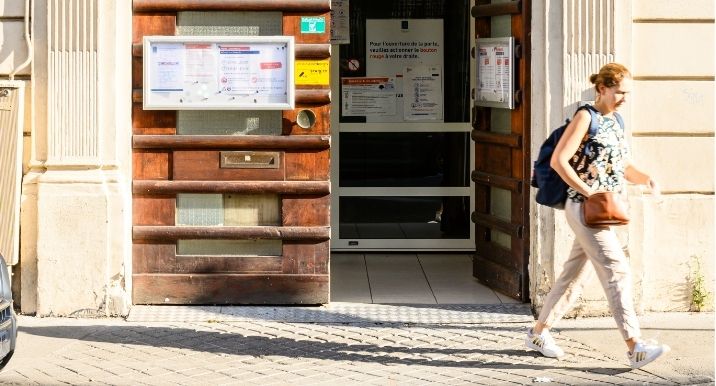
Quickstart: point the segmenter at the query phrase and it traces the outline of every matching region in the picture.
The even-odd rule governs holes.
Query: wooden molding
[[[133,180],[132,190],[134,194],[151,195],[168,195],[180,193],[265,193],[312,195],[325,195],[330,194],[330,181],[206,181],[184,180],[177,181],[169,180]]]
[[[322,135],[280,136],[258,135],[235,136],[221,135],[133,135],[132,142],[134,149],[222,149],[226,150],[233,149],[305,149],[324,150],[330,148],[330,136]]]
[[[285,0],[281,1],[271,0],[133,0],[133,8],[134,12],[170,12],[193,11],[271,11],[288,12],[321,13],[330,11],[331,4],[331,0]]]
[[[133,226],[133,241],[159,241],[164,242],[185,239],[262,239],[304,241],[325,241],[330,239],[330,227],[292,227],[270,226]]]

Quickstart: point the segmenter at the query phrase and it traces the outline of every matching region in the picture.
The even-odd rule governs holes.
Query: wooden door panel
[[[137,242],[133,242],[133,273],[161,273],[174,272],[176,264],[176,248],[175,244],[153,244]]]
[[[230,273],[252,273],[256,274],[265,273],[282,273],[282,263],[285,258],[281,256],[191,256],[181,255],[176,257],[176,266],[174,271],[177,273],[213,273],[217,272]]]
[[[302,86],[296,89],[296,108],[282,112],[281,135],[238,136],[176,135],[177,115],[175,111],[146,111],[142,109],[142,38],[146,35],[174,35],[177,30],[177,11],[237,11],[242,12],[283,11],[283,34],[295,36],[297,59],[330,59],[330,0],[316,0],[280,2],[269,0],[245,2],[208,1],[198,2],[174,2],[143,0],[134,2],[132,59],[133,89],[133,303],[138,304],[305,304],[327,303],[329,298],[330,172],[330,85]],[[183,193],[208,194],[273,194],[276,198],[281,212],[275,223],[252,226],[175,226],[176,195]],[[275,152],[281,155],[276,168],[221,168],[220,152]],[[324,17],[327,29],[324,33],[308,34],[300,32],[300,19],[306,16]],[[269,245],[264,254],[222,255],[240,244],[242,252],[247,244]],[[308,110],[316,116],[315,125],[305,128],[297,125],[297,117],[301,110]],[[231,224],[245,224],[239,217]],[[240,216],[244,210],[232,212]]]
[[[281,210],[282,218],[282,224],[285,226],[330,226],[330,195],[284,195],[282,198],[282,206]]]
[[[477,145],[476,147],[476,151],[480,151],[480,156],[475,159],[480,161],[476,165],[477,170],[483,172],[500,176],[507,176],[511,177],[512,167],[512,150],[508,147]]]
[[[326,301],[323,294],[328,293],[329,281],[327,275],[257,274],[226,274],[213,273],[209,274],[134,274],[133,279],[133,299],[136,304],[293,304],[318,304]]]
[[[328,150],[305,152],[294,152],[290,151],[285,153],[286,171],[286,180],[293,181],[324,180],[329,180],[329,174],[330,154]]]
[[[517,299],[524,301],[529,300],[528,269],[529,239],[529,215],[526,210],[529,206],[529,192],[525,189],[530,168],[529,161],[530,116],[529,105],[529,57],[530,0],[509,1],[492,4],[491,0],[478,0],[472,10],[477,37],[491,37],[491,18],[495,16],[510,15],[511,23],[511,35],[515,41],[516,56],[513,60],[515,77],[515,108],[510,111],[510,133],[491,132],[491,108],[478,107],[474,109],[472,138],[475,142],[476,155],[475,168],[471,178],[476,182],[476,210],[471,217],[476,224],[476,252],[473,262],[473,275],[486,285]],[[491,197],[491,187],[509,190],[510,218],[497,217],[491,213],[492,201],[497,197]],[[506,237],[509,237],[509,248],[505,248]],[[499,237],[499,232],[508,235]]]
[[[276,181],[284,180],[285,176],[284,156],[282,152],[274,151],[278,156],[276,168],[250,168],[246,169],[234,168],[222,168],[220,165],[220,151],[175,151],[173,154],[173,160],[174,180],[206,180],[210,181],[221,180],[233,181],[234,180],[243,180],[247,181],[258,180],[265,180]]]
[[[133,103],[133,135],[172,135],[176,134],[176,111],[144,111],[141,103]]]
[[[133,197],[132,208],[133,206],[133,221],[134,225],[175,225],[176,201],[175,196],[144,195],[136,194]]]
[[[172,160],[170,152],[157,150],[151,151],[135,150],[132,157],[133,161],[133,175],[134,179],[143,180],[167,180],[171,179],[171,162]]]
[[[296,103],[296,109],[285,111],[283,115],[283,124],[282,129],[284,135],[325,135],[330,134],[330,105],[318,106],[312,104],[300,103]],[[300,127],[297,123],[297,116],[298,112],[305,109],[309,110],[316,116],[316,123],[308,129]]]
[[[283,264],[283,273],[306,274],[328,274],[329,250],[329,242],[317,243],[307,243],[295,242],[293,243],[285,243],[283,246],[283,253],[284,257]]]

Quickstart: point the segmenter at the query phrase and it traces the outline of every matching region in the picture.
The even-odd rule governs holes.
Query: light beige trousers
[[[582,204],[568,199],[565,206],[565,214],[568,222],[575,234],[575,240],[568,260],[564,263],[563,270],[546,298],[538,320],[551,327],[570,309],[582,292],[584,286],[592,276],[590,272],[596,272],[604,290],[613,316],[624,339],[640,338],[640,330],[633,303],[631,269],[617,236],[611,228],[596,229],[585,226],[582,211]],[[587,269],[589,260],[594,267],[594,271]]]

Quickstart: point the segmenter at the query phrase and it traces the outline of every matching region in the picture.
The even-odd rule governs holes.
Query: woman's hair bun
[[[597,74],[594,74],[590,75],[589,79],[592,84],[596,84],[597,80],[599,75]]]

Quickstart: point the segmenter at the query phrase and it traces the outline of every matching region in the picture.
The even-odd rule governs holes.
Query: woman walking
[[[631,74],[622,64],[611,63],[602,67],[598,73],[589,77],[596,90],[596,100],[591,112],[584,109],[578,111],[571,123],[567,127],[551,158],[551,166],[569,186],[564,215],[575,235],[575,240],[569,257],[565,263],[561,274],[547,296],[537,321],[526,337],[526,346],[548,357],[561,357],[564,353],[551,336],[549,330],[570,308],[581,292],[589,277],[588,260],[592,263],[606,294],[611,311],[628,349],[627,354],[632,368],[639,368],[651,362],[670,350],[668,346],[641,340],[640,328],[633,305],[631,272],[629,264],[614,231],[610,227],[592,228],[585,225],[582,213],[582,206],[585,198],[598,191],[624,192],[626,181],[650,186],[653,195],[659,194],[658,184],[630,161],[625,133],[615,116],[616,111],[625,103],[632,86]],[[594,113],[598,122],[598,128],[594,135],[587,135]]]

